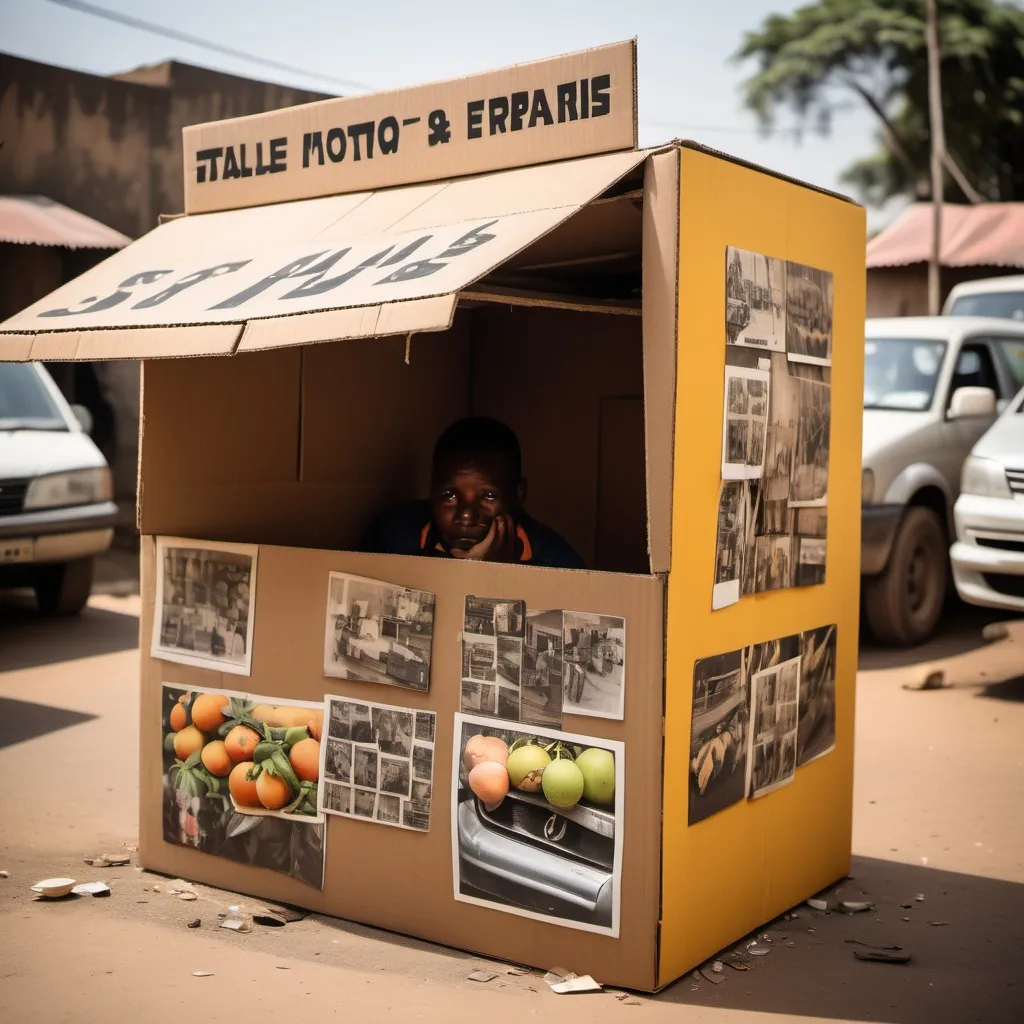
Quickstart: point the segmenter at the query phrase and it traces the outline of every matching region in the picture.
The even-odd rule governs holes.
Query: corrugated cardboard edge
[[[155,356],[171,358],[232,355],[242,334],[241,324],[207,324],[163,327],[99,328],[79,330],[0,334],[0,350],[5,361],[93,361],[140,360]],[[8,352],[9,344],[15,349],[13,353]]]

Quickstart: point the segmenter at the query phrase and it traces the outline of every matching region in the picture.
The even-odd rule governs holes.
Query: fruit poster
[[[571,928],[619,937],[624,798],[624,743],[465,714],[456,714],[453,745],[452,834],[454,895],[456,900]]]
[[[419,831],[429,831],[436,716],[434,712],[403,708],[345,697],[327,696],[326,701],[326,730],[321,757],[320,808],[326,813]]]
[[[387,684],[427,692],[429,681],[435,598],[433,594],[366,578],[330,572],[325,629],[324,672],[326,676]]]
[[[274,699],[229,691],[187,690],[179,685],[164,683],[162,706],[165,841],[245,864],[269,868],[289,875],[321,890],[323,886],[325,827],[318,801],[324,709],[322,704]]]
[[[250,675],[253,644],[258,546],[213,542],[204,542],[157,537],[157,580],[151,650],[152,657],[233,674]]]

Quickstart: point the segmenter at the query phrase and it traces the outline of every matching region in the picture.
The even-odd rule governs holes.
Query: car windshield
[[[953,316],[973,316],[992,317],[1024,321],[1024,289],[1014,291],[992,292],[961,296],[955,300],[949,314]]]
[[[66,431],[68,427],[62,415],[34,365],[29,363],[0,363],[0,431],[23,430],[43,430]]]
[[[943,341],[916,339],[868,338],[865,347],[864,408],[909,411],[923,411],[929,408],[932,402],[947,346]]]

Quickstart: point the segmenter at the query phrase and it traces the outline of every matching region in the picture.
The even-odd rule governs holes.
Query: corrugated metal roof
[[[943,206],[940,258],[942,265],[950,267],[989,266],[1024,267],[1024,203],[984,203],[973,206],[947,204]],[[930,203],[918,203],[909,207],[898,219],[867,244],[867,268],[901,266],[928,261],[931,257],[932,239],[932,208]]]
[[[25,195],[21,196],[0,196],[0,242],[78,248],[120,249],[130,244],[131,238],[85,215],[43,196]]]

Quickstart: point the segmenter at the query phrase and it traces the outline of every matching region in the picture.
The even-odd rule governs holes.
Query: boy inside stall
[[[429,498],[399,507],[376,520],[363,539],[362,549],[374,553],[450,557],[571,569],[584,569],[583,560],[563,537],[529,516],[523,508],[526,492],[519,438],[503,423],[487,417],[470,417],[453,423],[440,437],[434,449]]]

